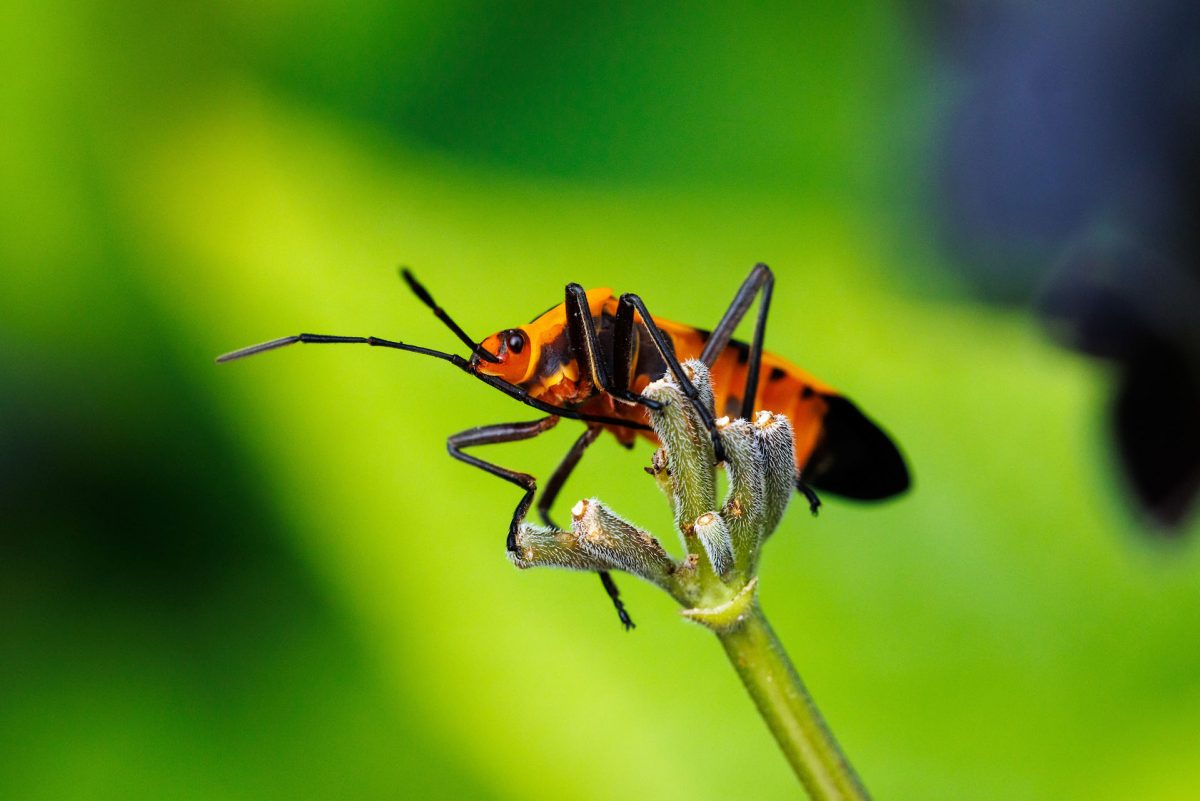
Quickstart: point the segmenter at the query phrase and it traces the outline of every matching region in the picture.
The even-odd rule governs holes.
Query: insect
[[[718,461],[724,459],[713,413],[700,400],[680,361],[700,358],[710,369],[717,413],[749,419],[760,398],[764,407],[788,415],[794,430],[798,490],[806,495],[814,514],[820,502],[813,488],[854,499],[876,500],[902,493],[910,484],[904,459],[887,435],[839,392],[785,360],[762,349],[774,281],[772,270],[762,263],[750,271],[718,325],[710,331],[653,317],[638,294],[615,295],[607,288],[587,290],[575,283],[566,285],[564,303],[554,306],[527,324],[502,330],[476,343],[438,304],[407,268],[401,274],[412,291],[471,351],[468,357],[383,338],[302,333],[251,346],[217,357],[222,363],[297,343],[371,345],[421,354],[444,360],[493,388],[548,415],[535,421],[494,424],[465,430],[448,438],[448,452],[454,457],[524,489],[508,528],[507,548],[515,552],[517,532],[535,498],[538,486],[534,476],[491,463],[466,452],[473,447],[530,439],[552,428],[562,417],[583,421],[585,428],[546,483],[536,506],[542,520],[553,527],[550,512],[558,493],[588,447],[607,429],[628,449],[641,437],[656,442],[647,411],[658,403],[639,394],[653,380],[669,371],[710,431]],[[743,343],[731,336],[759,294],[760,299],[751,343]],[[610,575],[600,571],[600,578],[626,629],[634,627]]]

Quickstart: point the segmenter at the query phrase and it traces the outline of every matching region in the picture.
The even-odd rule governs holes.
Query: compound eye
[[[509,333],[507,340],[507,346],[509,351],[515,354],[520,354],[524,347],[526,342],[526,338],[523,332],[518,330],[514,330]]]

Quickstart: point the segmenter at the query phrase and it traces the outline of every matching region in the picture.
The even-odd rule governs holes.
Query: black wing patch
[[[814,488],[857,500],[879,500],[901,493],[910,487],[910,477],[904,458],[890,438],[849,400],[839,395],[822,395],[828,407],[823,420],[822,436],[802,472],[803,480]]]

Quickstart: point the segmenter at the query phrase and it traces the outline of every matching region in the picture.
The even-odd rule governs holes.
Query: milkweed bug
[[[547,482],[536,507],[540,517],[549,526],[551,507],[566,479],[601,432],[607,430],[629,449],[640,436],[657,443],[646,411],[657,403],[639,394],[653,380],[669,371],[711,433],[718,462],[724,457],[712,410],[703,403],[680,362],[698,358],[710,368],[715,407],[723,415],[749,418],[759,398],[764,406],[789,417],[794,430],[798,490],[806,495],[814,514],[820,502],[813,488],[856,499],[873,500],[897,495],[910,485],[905,460],[885,433],[844,396],[791,363],[762,349],[774,280],[773,272],[764,264],[755,265],[712,332],[654,317],[635,293],[615,296],[609,288],[586,290],[576,283],[566,285],[564,303],[554,306],[527,324],[503,330],[475,343],[406,268],[401,274],[412,291],[470,349],[469,357],[382,338],[303,333],[252,346],[217,357],[222,363],[297,343],[352,343],[397,349],[445,360],[482,382],[548,415],[536,421],[487,425],[456,433],[446,441],[450,455],[524,489],[508,528],[507,547],[515,552],[517,531],[536,495],[535,477],[485,461],[466,452],[467,448],[534,438],[565,418],[583,421],[586,427]],[[761,298],[751,343],[734,340],[731,335],[759,294]],[[599,574],[625,628],[634,627],[609,573]]]

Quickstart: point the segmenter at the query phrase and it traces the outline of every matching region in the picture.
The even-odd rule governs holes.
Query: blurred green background
[[[818,520],[793,510],[765,556],[762,603],[851,759],[878,799],[1192,799],[1200,795],[1200,560],[1194,536],[1155,541],[1128,503],[1104,435],[1107,370],[1052,345],[1023,306],[988,306],[966,290],[939,238],[930,167],[939,155],[939,125],[962,83],[933,53],[925,6],[821,3],[760,9],[624,4],[323,2],[109,3],[11,1],[0,29],[0,529],[0,797],[8,799],[792,798],[799,789],[712,637],[680,620],[667,597],[627,577],[620,583],[639,628],[623,634],[593,576],[512,569],[502,546],[516,490],[446,456],[444,437],[471,425],[531,418],[531,412],[434,361],[362,348],[297,348],[217,368],[215,354],[298,330],[388,336],[448,349],[456,343],[396,279],[395,266],[408,263],[474,337],[522,322],[559,300],[566,281],[639,292],[659,315],[711,327],[754,261],[768,261],[779,275],[767,345],[843,389],[898,437],[914,466],[916,489],[901,501],[868,508],[830,499]],[[602,443],[590,452],[559,503],[596,495],[665,538],[670,512],[642,470],[651,453]],[[545,478],[578,431],[567,423],[538,441],[497,448],[496,459]]]

